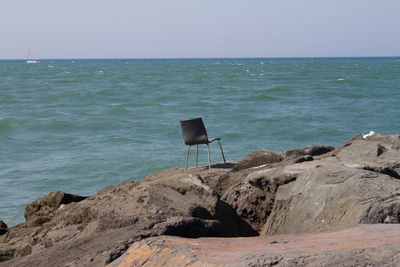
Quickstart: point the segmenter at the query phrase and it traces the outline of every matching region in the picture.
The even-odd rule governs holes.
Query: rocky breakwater
[[[257,238],[279,234],[288,234],[286,241],[301,233],[318,233],[352,227],[362,224],[400,223],[400,135],[382,135],[378,133],[366,137],[359,135],[337,147],[323,146],[310,146],[278,153],[263,149],[251,153],[238,163],[231,162],[227,165],[215,164],[209,172],[207,167],[183,169],[177,168],[150,175],[140,182],[128,182],[106,187],[94,196],[82,197],[59,192],[49,194],[28,205],[25,215],[26,223],[9,228],[4,223],[0,225],[0,266],[97,266],[139,263],[141,259],[133,257],[135,249],[148,246],[148,242],[154,245],[147,256],[160,263],[181,246],[170,246],[167,253],[158,254],[167,235],[195,238],[200,237],[239,237],[262,236]],[[398,252],[392,242],[386,250],[381,250],[385,257],[375,250],[376,258],[388,263],[398,260]],[[357,255],[365,255],[375,248],[362,246]],[[288,262],[284,255],[277,257],[276,264]],[[259,252],[254,262],[267,262]],[[250,250],[244,246],[236,246],[238,254],[241,249]],[[393,229],[389,230],[400,235],[400,228]],[[355,255],[343,252],[350,258]],[[250,255],[241,253],[246,257]]]

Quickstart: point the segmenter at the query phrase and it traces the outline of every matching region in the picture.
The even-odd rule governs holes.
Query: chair
[[[209,144],[214,141],[218,141],[223,159],[226,165],[226,162],[223,150],[220,142],[221,138],[215,138],[209,139],[203,122],[202,118],[194,118],[188,119],[180,120],[184,141],[186,145],[188,145],[187,157],[186,162],[186,169],[187,171],[189,157],[190,147],[194,145],[197,145],[196,156],[196,167],[198,167],[198,149],[198,145],[202,144],[206,144],[208,148],[208,160],[209,170],[211,170],[210,159],[210,151]]]

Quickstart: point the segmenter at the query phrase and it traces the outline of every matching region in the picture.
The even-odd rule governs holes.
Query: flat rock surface
[[[203,238],[193,239],[165,236],[155,237],[143,240],[133,244],[129,250],[121,258],[109,265],[122,267],[127,266],[236,266],[257,266],[261,265],[288,266],[296,265],[301,266],[400,266],[400,224],[377,224],[375,225],[361,225],[347,229],[315,234],[292,234],[263,237],[233,238]]]

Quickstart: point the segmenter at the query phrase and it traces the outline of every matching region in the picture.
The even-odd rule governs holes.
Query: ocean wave
[[[72,122],[68,121],[54,120],[50,120],[45,122],[35,124],[33,128],[35,129],[44,130],[50,130],[61,131],[70,130],[74,129],[75,125]]]
[[[135,108],[139,108],[154,107],[160,107],[164,106],[160,103],[152,102],[143,102],[139,103],[136,103],[128,105],[131,106]]]
[[[269,88],[266,90],[270,93],[282,93],[288,91],[288,89],[284,87],[280,86],[275,86],[270,88]]]
[[[111,107],[108,112],[112,114],[128,113],[129,111],[128,109],[122,106],[113,106],[115,107]]]
[[[0,119],[0,133],[3,133],[8,131],[14,128],[18,125],[17,121],[11,118],[2,118],[4,119]]]
[[[259,101],[272,100],[276,99],[276,98],[269,95],[263,94],[257,94],[253,95],[249,97],[243,98],[243,100],[250,101]]]

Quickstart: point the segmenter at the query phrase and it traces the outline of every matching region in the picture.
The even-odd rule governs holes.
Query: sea
[[[28,64],[23,60],[0,60],[0,217],[9,227],[24,222],[24,211],[27,204],[51,192],[59,191],[86,196],[94,195],[105,186],[122,182],[142,180],[148,175],[168,168],[185,167],[187,148],[183,141],[179,119],[202,117],[210,137],[220,137],[227,161],[238,161],[252,151],[263,148],[277,152],[314,144],[320,144],[336,146],[357,135],[372,131],[388,134],[400,134],[400,58],[231,58],[227,59],[106,59],[42,60],[35,64]],[[213,163],[222,162],[218,144],[211,143],[211,159]],[[200,146],[199,164],[207,165],[207,146]],[[192,149],[189,165],[195,166],[195,149]]]

